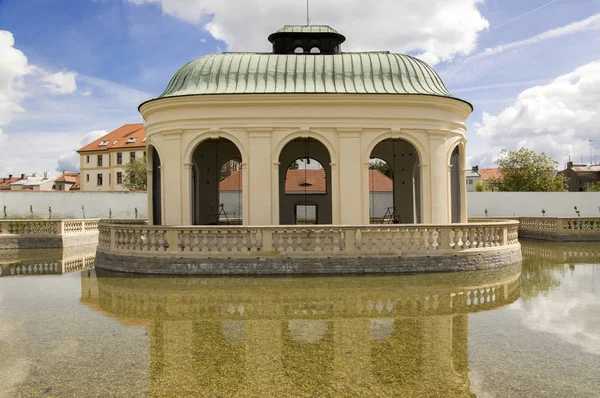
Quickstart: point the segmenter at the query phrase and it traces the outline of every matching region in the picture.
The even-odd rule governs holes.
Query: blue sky
[[[144,100],[159,95],[178,68],[196,57],[222,51],[265,51],[269,50],[268,34],[284,24],[305,23],[305,2],[301,0],[221,0],[217,2],[203,0],[0,0],[0,175],[74,169],[79,165],[75,149],[125,123],[142,122],[136,106]],[[311,23],[332,25],[348,37],[344,51],[389,50],[417,55],[433,65],[452,93],[473,103],[475,110],[468,120],[468,156],[470,163],[489,167],[502,148],[513,149],[523,146],[548,153],[562,165],[568,159],[589,161],[588,139],[595,140],[600,160],[600,0],[381,0],[376,3],[354,0],[332,0],[325,2],[312,0]]]

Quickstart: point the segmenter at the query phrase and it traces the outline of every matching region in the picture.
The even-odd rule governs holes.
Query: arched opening
[[[393,171],[391,165],[384,160],[379,158],[371,158],[369,169],[369,217],[372,224],[393,222],[393,211],[394,207],[393,200]]]
[[[149,146],[149,150],[151,154],[152,186],[151,185],[152,205],[152,225],[162,225],[162,200],[161,171],[161,163],[159,154],[153,146]]]
[[[460,155],[458,145],[452,153],[450,160],[450,176],[451,198],[451,223],[461,223],[461,180],[460,159]]]
[[[302,40],[295,40],[293,44],[294,49],[294,53],[299,54],[300,54],[304,53],[303,42]]]
[[[376,159],[388,165],[390,169],[388,174],[391,175],[392,182],[391,193],[391,200],[388,201],[390,209],[385,209],[384,217],[378,220],[373,220],[370,222],[403,223],[420,223],[421,219],[420,192],[421,188],[420,184],[419,157],[415,147],[408,141],[401,139],[386,139],[377,144],[373,149],[370,155],[370,159]]]
[[[296,202],[294,208],[294,224],[319,224],[319,219],[318,215],[319,201],[311,199],[316,195],[327,195],[327,180],[324,166],[318,160],[309,157],[307,158],[302,157],[291,162],[286,171],[285,195],[301,196],[304,200]]]
[[[242,201],[242,180],[241,153],[235,144],[229,140],[222,138],[205,140],[197,146],[192,155],[192,224],[197,225],[241,224],[243,216]]]
[[[321,53],[320,45],[321,45],[320,41],[318,40],[311,40],[309,46],[311,55],[312,54],[317,54]]]
[[[313,138],[298,138],[288,143],[283,149],[279,157],[279,190],[280,212],[280,224],[284,225],[301,224],[332,224],[331,169],[329,152],[323,144]]]
[[[310,53],[313,54],[320,54],[321,51],[320,51],[319,47],[313,47],[310,49]]]

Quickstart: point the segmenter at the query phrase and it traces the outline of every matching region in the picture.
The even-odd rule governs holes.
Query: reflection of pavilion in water
[[[526,241],[522,246],[522,252],[525,260],[532,259],[537,262],[544,261],[557,264],[572,264],[576,263],[581,264],[596,264],[600,263],[600,245],[596,242],[582,243],[552,243],[544,242]]]
[[[257,396],[275,395],[280,396],[471,396],[468,375],[468,313],[496,308],[515,301],[519,296],[519,265],[494,271],[395,277],[260,279],[210,279],[135,277],[89,271],[82,274],[82,302],[127,325],[145,325],[150,339],[150,395]]]
[[[0,251],[0,277],[13,276],[48,275],[53,274],[64,274],[94,267],[94,263],[96,252],[96,244],[60,249],[52,249],[12,250],[6,249]]]

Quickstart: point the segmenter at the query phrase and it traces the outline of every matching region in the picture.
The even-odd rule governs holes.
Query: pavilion
[[[176,256],[187,261],[167,272],[212,273],[238,273],[354,272],[356,263],[341,271],[315,262],[292,269],[281,259],[308,258],[382,258],[380,269],[364,268],[357,272],[383,272],[488,268],[485,257],[471,258],[462,266],[430,260],[427,266],[417,262],[402,270],[399,260],[390,265],[389,258],[412,254],[425,258],[460,253],[473,255],[504,256],[493,266],[521,261],[515,223],[507,220],[483,225],[466,224],[465,121],[472,111],[472,105],[450,93],[436,72],[424,62],[411,56],[386,52],[342,52],[345,37],[327,25],[285,26],[269,36],[273,51],[269,53],[225,53],[202,56],[180,67],[159,97],[140,104],[139,110],[144,118],[148,149],[148,200],[149,218],[146,227],[128,228],[124,226],[102,227],[99,250],[118,255],[152,255],[165,250],[164,258]],[[374,164],[385,164],[392,179],[392,199],[389,213],[384,218],[396,226],[374,227],[371,206],[373,187],[370,170]],[[240,227],[218,225],[232,220],[220,198],[224,168],[230,168],[233,162],[241,180],[241,193],[237,212]],[[272,268],[224,263],[197,266],[213,259],[270,259]],[[306,178],[317,169],[325,177],[318,190]],[[298,190],[285,189],[300,169],[305,175]],[[159,264],[142,272],[164,272],[166,264]],[[119,261],[108,268],[128,270]],[[305,225],[308,213],[315,215],[310,225]]]

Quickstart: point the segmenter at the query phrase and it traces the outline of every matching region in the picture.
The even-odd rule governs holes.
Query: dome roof
[[[386,52],[328,53],[273,53],[225,53],[202,56],[188,63],[177,71],[162,94],[156,99],[181,96],[231,94],[293,94],[316,93],[415,95],[439,96],[460,100],[449,92],[441,79],[431,66],[420,60],[411,56]],[[308,26],[287,25],[271,35],[277,40],[282,34],[307,35],[312,43],[316,34],[344,37],[326,25]]]

